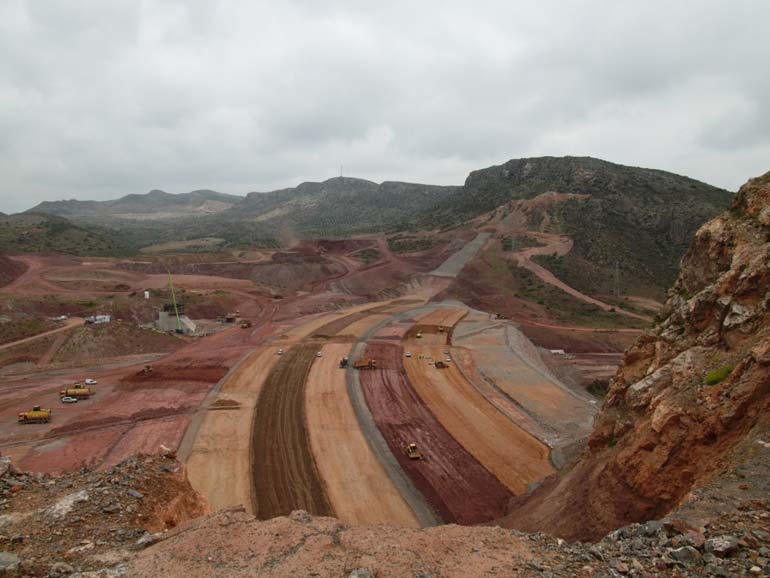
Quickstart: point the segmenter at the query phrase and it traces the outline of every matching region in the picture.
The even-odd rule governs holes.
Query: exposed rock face
[[[562,477],[549,480],[513,512],[506,521],[509,526],[527,530],[542,530],[573,539],[598,539],[608,531],[629,523],[661,516],[682,501],[688,492],[724,467],[732,449],[754,428],[766,425],[770,403],[770,173],[747,182],[738,193],[730,210],[702,227],[683,260],[681,273],[669,294],[663,320],[626,352],[624,363],[613,381],[607,402],[597,418],[588,453]]]

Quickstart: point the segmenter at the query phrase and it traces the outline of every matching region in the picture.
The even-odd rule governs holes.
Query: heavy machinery
[[[19,413],[18,418],[18,423],[48,423],[50,420],[52,412],[50,409],[41,409],[41,406],[33,406],[32,410],[30,411]]]
[[[423,457],[421,453],[418,449],[416,443],[410,443],[405,446],[404,450],[408,458],[412,460],[421,460]]]
[[[243,320],[240,325],[241,328],[243,329],[247,329],[252,327],[252,322],[249,320]]]
[[[358,370],[376,369],[376,360],[369,358],[363,359],[354,363],[353,367]]]
[[[349,362],[349,361],[348,357],[343,357],[340,361],[339,367],[341,368],[345,368],[348,366]]]
[[[153,370],[152,365],[145,365],[142,371],[145,375],[152,373]]]
[[[422,332],[417,332],[415,337],[419,339],[422,338]]]
[[[443,361],[439,360],[435,362],[435,367],[441,369],[446,368],[449,366]]]
[[[73,397],[79,399],[87,399],[95,393],[90,387],[74,387],[72,388],[68,388],[60,391],[60,397]]]

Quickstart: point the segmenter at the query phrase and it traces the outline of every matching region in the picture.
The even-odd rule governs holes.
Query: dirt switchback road
[[[22,339],[0,345],[0,350],[2,350],[17,346],[46,336],[63,332],[78,326],[84,325],[85,322],[83,318],[74,317],[67,320],[63,326],[44,332]]]
[[[512,257],[520,267],[526,268],[545,282],[584,302],[594,305],[606,311],[616,311],[621,314],[644,321],[652,321],[650,317],[637,314],[609,304],[589,296],[570,286],[559,279],[550,271],[532,260],[533,256],[551,255],[564,256],[572,249],[573,241],[568,237],[540,232],[526,231],[527,235],[534,237],[543,244],[542,246],[530,247],[514,253]]]
[[[276,364],[265,380],[255,413],[251,439],[254,510],[256,516],[262,520],[289,514],[294,510],[305,510],[315,515],[324,516],[333,515],[332,509],[323,489],[321,479],[311,451],[305,417],[305,384],[315,357],[317,346],[313,344],[304,344],[291,349]]]

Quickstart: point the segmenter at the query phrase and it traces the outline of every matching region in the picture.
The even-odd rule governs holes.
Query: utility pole
[[[616,297],[620,297],[620,272],[619,261],[615,261],[614,278],[614,286],[613,290]]]

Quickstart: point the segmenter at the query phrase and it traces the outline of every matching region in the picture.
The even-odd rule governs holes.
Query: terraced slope
[[[379,369],[372,371],[361,371],[360,379],[367,401],[377,425],[399,463],[428,502],[445,521],[451,523],[472,524],[491,520],[504,511],[512,493],[451,436],[430,411],[408,381],[401,361],[403,353],[402,347],[389,344],[368,344],[365,356],[377,359]],[[404,454],[404,447],[414,441],[424,455],[424,460],[411,460]]]

